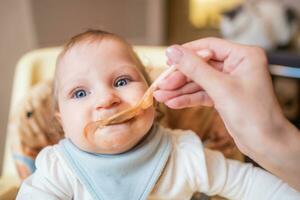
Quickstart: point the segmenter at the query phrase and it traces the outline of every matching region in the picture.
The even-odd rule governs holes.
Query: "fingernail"
[[[181,58],[182,58],[183,54],[183,53],[179,48],[175,46],[170,46],[172,47],[167,48],[166,53],[167,57],[175,64],[179,63]]]

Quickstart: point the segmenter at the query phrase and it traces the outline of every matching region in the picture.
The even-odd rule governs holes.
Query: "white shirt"
[[[215,194],[231,199],[256,199],[283,199],[287,200],[292,199],[300,199],[300,193],[294,190],[276,177],[269,173],[259,168],[254,167],[250,164],[247,164],[232,160],[226,159],[221,153],[204,148],[198,136],[191,131],[173,130],[165,130],[171,135],[173,148],[168,161],[163,172],[151,193],[148,199],[151,200],[169,200],[174,199],[186,200],[190,199],[193,193],[197,191],[204,193],[210,196]],[[36,200],[44,199],[51,200],[63,199],[86,200],[92,199],[88,191],[71,170],[58,150],[56,145],[45,148],[41,151],[36,160],[37,171],[23,182],[16,200],[21,200],[25,199]]]

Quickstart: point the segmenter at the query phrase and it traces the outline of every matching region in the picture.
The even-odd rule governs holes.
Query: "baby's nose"
[[[119,104],[121,101],[121,100],[116,94],[112,93],[108,93],[100,95],[99,95],[97,99],[96,100],[96,108],[97,110],[100,109],[110,108],[114,106]]]

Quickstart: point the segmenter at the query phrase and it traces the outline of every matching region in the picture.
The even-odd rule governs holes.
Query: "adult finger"
[[[153,94],[157,101],[162,102],[164,102],[175,97],[176,97],[187,94],[191,94],[196,92],[204,90],[202,88],[202,87],[197,84],[193,82],[189,82],[182,87],[175,90],[155,90]]]
[[[163,103],[169,107],[173,109],[180,109],[189,107],[202,106],[213,106],[214,104],[212,100],[205,91],[200,91],[192,94],[184,95],[183,95],[173,98]]]
[[[211,59],[213,54],[212,51],[211,51],[207,49],[203,49],[201,50],[195,51],[195,53],[199,56],[205,61],[207,61]],[[168,58],[167,63],[169,66],[170,66],[174,64],[175,64],[177,63],[173,63],[173,61],[169,59]]]
[[[158,83],[158,87],[163,90],[172,90],[177,89],[181,87],[187,83],[187,78],[183,73],[179,71],[175,71],[166,78],[162,80]],[[170,84],[171,83],[173,84]]]
[[[220,72],[216,70],[206,62],[200,57],[198,56],[192,51],[183,47],[178,45],[175,45],[168,48],[166,53],[169,59],[174,63],[176,63],[177,68],[187,76],[195,82],[202,86],[206,90],[213,90],[216,86],[221,84],[220,82],[223,78],[223,74]]]
[[[196,51],[196,54],[201,57],[203,58],[203,60],[207,61],[211,59],[213,55],[213,52],[207,49],[202,49],[204,50],[200,50]]]
[[[181,46],[183,46],[190,49],[194,51],[199,51],[205,49],[212,51],[212,59],[218,60],[219,61],[223,61],[234,51],[236,51],[238,45],[229,41],[223,40],[224,39],[209,37],[211,38],[205,38],[186,43]]]
[[[161,89],[170,90],[176,89],[180,87],[186,83],[186,82],[190,82],[191,80],[185,76],[182,72],[178,71],[176,71],[170,75],[169,76],[158,83],[158,87]],[[210,60],[212,56],[212,52],[210,50],[204,49],[205,50],[196,51],[195,53],[206,61],[208,61]],[[213,65],[214,64],[219,70],[220,63],[218,63],[211,61]],[[167,62],[167,64],[171,66],[171,65],[175,64],[171,61],[173,60],[168,59]],[[171,83],[173,84],[170,84]]]

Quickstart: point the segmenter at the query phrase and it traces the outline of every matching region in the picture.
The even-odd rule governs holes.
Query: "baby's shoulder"
[[[38,155],[35,161],[36,169],[40,171],[47,171],[52,173],[61,172],[70,173],[69,170],[64,161],[58,150],[58,144],[52,146],[48,146],[42,149]]]
[[[73,184],[77,183],[77,178],[68,166],[59,151],[59,144],[55,144],[57,145],[49,146],[45,147],[38,155],[35,162],[36,166],[36,176],[42,176],[51,181],[52,181],[65,188],[67,188],[66,191],[71,189]]]
[[[36,158],[36,160],[35,162],[37,166],[43,166],[44,163],[52,163],[59,162],[59,158],[56,152],[56,145],[52,145],[54,146],[47,146],[40,151]]]
[[[47,146],[43,148],[38,154],[35,160],[35,164],[38,169],[45,167],[45,163],[49,163],[50,164],[56,161],[57,161],[57,157],[55,153],[54,152],[54,147],[52,146]]]

